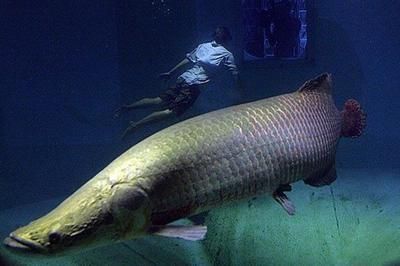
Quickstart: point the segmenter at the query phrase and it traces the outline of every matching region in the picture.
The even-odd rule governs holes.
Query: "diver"
[[[238,89],[241,89],[239,78],[239,74],[233,54],[225,47],[232,39],[231,33],[227,27],[218,26],[213,33],[213,41],[200,44],[192,52],[188,53],[184,59],[169,71],[159,75],[160,79],[169,80],[176,71],[183,66],[192,62],[193,66],[181,74],[177,79],[175,84],[162,93],[157,97],[151,98],[144,98],[131,104],[125,105],[115,111],[115,117],[119,117],[121,112],[133,109],[151,106],[160,106],[162,110],[156,111],[136,122],[131,121],[129,126],[122,135],[122,139],[131,131],[142,125],[168,118],[172,116],[180,116],[193,105],[200,93],[200,87],[210,81],[213,75],[217,74],[222,67],[229,70],[233,76]]]

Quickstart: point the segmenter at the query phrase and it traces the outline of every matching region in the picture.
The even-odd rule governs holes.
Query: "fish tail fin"
[[[342,121],[341,136],[346,137],[351,137],[353,138],[361,136],[366,126],[366,113],[362,110],[361,106],[355,99],[350,99],[345,102],[344,109],[341,111]]]

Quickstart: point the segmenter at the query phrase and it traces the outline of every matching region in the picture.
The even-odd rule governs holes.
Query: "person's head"
[[[232,37],[230,32],[228,28],[223,26],[218,26],[215,30],[213,34],[213,40],[219,44],[225,44],[232,40]]]

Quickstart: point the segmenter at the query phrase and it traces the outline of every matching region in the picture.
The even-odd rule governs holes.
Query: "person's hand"
[[[169,80],[171,77],[171,72],[167,72],[159,74],[159,78],[163,79],[164,80]]]

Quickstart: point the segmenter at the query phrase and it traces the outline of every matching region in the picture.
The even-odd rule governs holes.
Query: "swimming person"
[[[137,122],[131,121],[129,126],[125,131],[122,137],[124,137],[131,131],[142,125],[146,124],[173,116],[179,116],[193,105],[200,93],[200,86],[209,82],[219,71],[223,67],[229,70],[234,77],[237,87],[240,87],[239,80],[238,71],[233,54],[225,47],[232,38],[228,27],[218,26],[213,34],[213,41],[200,44],[196,49],[186,55],[186,58],[179,63],[168,72],[160,73],[160,78],[167,80],[181,67],[189,63],[193,63],[193,66],[180,75],[173,86],[169,88],[157,97],[153,98],[145,98],[128,105],[124,105],[116,111],[115,116],[117,117],[124,111],[151,106],[161,106],[163,109],[152,113]]]

